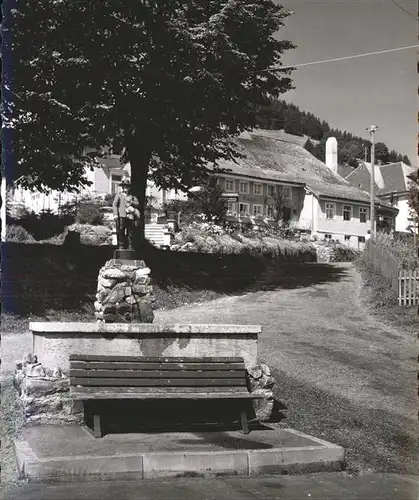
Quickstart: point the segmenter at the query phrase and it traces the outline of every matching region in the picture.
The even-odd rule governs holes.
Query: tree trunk
[[[151,151],[147,148],[143,146],[148,142],[134,137],[127,141],[128,156],[131,166],[131,173],[132,193],[138,198],[140,206],[140,218],[138,232],[138,236],[140,240],[144,239],[145,218],[146,192],[149,169],[149,165],[151,156]]]

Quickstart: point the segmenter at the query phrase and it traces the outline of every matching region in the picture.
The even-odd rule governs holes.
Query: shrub
[[[45,240],[63,233],[67,225],[71,223],[71,219],[54,213],[49,210],[45,210],[36,215],[35,212],[27,213],[21,217],[9,218],[7,222],[11,225],[16,225],[20,226],[33,236],[34,240]]]
[[[376,236],[375,241],[391,253],[403,269],[414,269],[418,267],[417,250],[413,243],[413,237],[405,237],[397,235],[393,235],[386,233],[378,232]]]
[[[272,258],[284,255],[294,257],[311,254],[312,256],[311,260],[315,260],[315,248],[311,243],[307,243],[285,239],[278,236],[262,236],[258,234],[245,234],[235,231],[226,230],[212,222],[196,223],[196,222],[182,228],[184,229],[175,235],[175,241],[172,250],[181,249],[183,245],[187,244],[187,250],[203,253],[232,254],[245,254],[255,256],[267,256]]]
[[[361,254],[361,252],[355,249],[342,245],[336,245],[332,253],[331,260],[333,262],[351,262],[357,260]]]
[[[6,238],[8,242],[23,243],[34,243],[34,237],[24,228],[19,225],[13,224],[7,226],[6,231]]]
[[[104,214],[101,212],[99,204],[92,201],[87,201],[80,203],[77,209],[76,222],[80,224],[99,225],[103,225],[103,220]]]

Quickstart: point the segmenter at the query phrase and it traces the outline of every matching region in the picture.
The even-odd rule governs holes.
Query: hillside
[[[309,112],[301,111],[296,105],[280,100],[272,99],[270,105],[261,107],[257,110],[257,125],[261,128],[271,130],[283,130],[287,133],[309,138],[305,144],[305,148],[321,161],[325,159],[325,143],[328,137],[333,136],[338,140],[338,160],[341,165],[348,165],[356,167],[359,159],[370,161],[370,144],[368,140],[354,135],[346,131],[331,128],[327,122],[318,118]],[[408,157],[388,148],[384,142],[376,142],[376,160],[384,164],[402,161],[408,165],[412,164]]]

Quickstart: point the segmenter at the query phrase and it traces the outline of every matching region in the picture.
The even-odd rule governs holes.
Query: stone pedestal
[[[116,256],[121,257],[108,260],[99,273],[95,307],[95,315],[98,322],[111,323],[122,323],[126,322],[145,323],[152,323],[154,318],[152,307],[153,298],[150,271],[143,260],[125,258],[133,256],[130,250],[116,250]]]

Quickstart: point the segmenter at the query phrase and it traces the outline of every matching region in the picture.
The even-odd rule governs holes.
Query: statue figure
[[[113,203],[113,207],[114,219],[116,223],[117,240],[119,249],[127,249],[132,250],[132,237],[134,228],[138,227],[140,218],[139,203],[138,199],[131,193],[131,183],[128,179],[124,179],[120,184],[122,191],[115,196]]]

